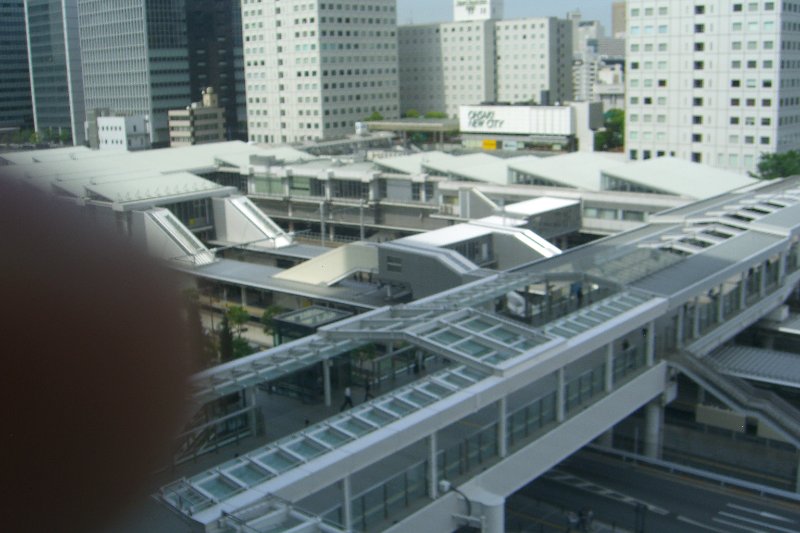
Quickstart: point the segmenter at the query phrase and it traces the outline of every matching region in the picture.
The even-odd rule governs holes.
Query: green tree
[[[787,177],[791,176],[800,175],[800,151],[794,150],[782,153],[763,154],[758,164],[756,173],[751,173],[752,176],[759,179],[768,180]]]
[[[219,345],[220,357],[223,362],[234,360],[234,337],[230,325],[227,314],[223,316],[221,327],[219,331]]]
[[[430,111],[425,113],[425,118],[434,119],[444,119],[448,118],[448,117],[447,113],[443,112],[434,111]]]
[[[60,143],[66,145],[66,144],[70,144],[72,141],[72,135],[70,131],[68,130],[62,130],[59,136],[59,139]]]
[[[231,325],[235,326],[237,333],[237,337],[241,338],[243,326],[250,320],[250,316],[247,310],[240,306],[230,306],[226,313],[226,317]]]
[[[270,335],[274,334],[274,317],[284,312],[284,309],[278,306],[268,306],[264,311],[260,319],[264,333]]]
[[[385,119],[384,118],[382,114],[376,111],[375,111],[364,120],[368,122],[382,121]]]
[[[233,359],[239,359],[247,356],[258,351],[257,349],[252,348],[250,344],[245,339],[239,338],[233,339]]]
[[[620,149],[624,146],[625,132],[625,111],[618,109],[611,109],[604,116],[604,129],[595,134],[595,151],[611,151]]]
[[[421,116],[420,112],[414,109],[413,109],[406,111],[407,112],[403,115],[407,118],[418,118]]]
[[[185,313],[188,329],[195,352],[197,363],[202,369],[214,365],[218,359],[218,355],[214,340],[205,330],[203,326],[200,311],[200,305],[199,292],[193,288],[184,290],[183,294]]]

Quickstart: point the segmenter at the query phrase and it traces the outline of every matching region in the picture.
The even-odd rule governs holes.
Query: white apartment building
[[[400,26],[399,30],[400,68],[400,98],[402,111],[443,112],[452,117],[457,117],[461,106],[496,101],[550,104],[572,100],[572,26],[569,21],[552,18],[537,18],[510,20],[471,20],[461,0],[454,0],[455,22],[435,24]],[[474,7],[477,14],[502,13],[502,3],[477,2]]]
[[[147,116],[101,116],[96,119],[99,143],[98,150],[132,151],[145,150],[151,148],[150,135],[150,124]]]
[[[491,21],[465,21],[437,24],[405,26],[399,28],[400,99],[402,112],[413,110],[420,112],[443,112],[452,117],[457,116],[460,105],[496,101],[495,34],[495,24]]]
[[[250,141],[269,143],[296,142],[340,138],[352,133],[356,123],[377,112],[387,119],[399,117],[399,98],[396,0],[351,0],[345,3],[320,0],[242,0],[242,9],[248,125]]]
[[[628,36],[626,147],[629,159],[646,159],[668,155],[741,172],[754,171],[762,153],[781,152],[800,148],[800,1],[630,0],[627,4],[627,32]]]

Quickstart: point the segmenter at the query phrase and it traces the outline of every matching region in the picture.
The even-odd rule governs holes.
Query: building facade
[[[460,106],[498,101],[514,103],[521,102],[543,104],[552,104],[572,99],[572,22],[551,18],[537,18],[510,20],[469,20],[464,14],[466,9],[459,0],[455,0],[454,7],[456,22],[403,26],[399,28],[400,57],[400,95],[402,111],[437,112],[453,117],[458,116]],[[487,4],[485,13],[503,13],[496,6]]]
[[[454,19],[456,22],[467,21],[495,20],[503,19],[504,14],[504,0],[455,0],[454,9]]]
[[[748,2],[716,2],[632,0],[627,3],[628,27],[626,147],[629,159],[645,159],[668,155],[742,172],[754,171],[763,153],[783,152],[800,147],[800,86],[795,78],[796,65],[800,64],[800,51],[792,39],[800,22],[800,15],[794,3],[768,1]]]
[[[219,106],[225,110],[225,139],[247,140],[246,98],[245,93],[241,9],[240,0],[192,0],[187,3],[187,32],[189,55],[190,94],[195,97],[208,87],[214,87],[219,99]]]
[[[97,149],[102,150],[133,151],[150,149],[150,138],[149,123],[145,116],[102,116],[96,118],[98,144]]]
[[[77,0],[27,0],[25,17],[29,54],[29,62],[35,130],[46,138],[58,138],[80,146],[86,142],[84,123],[85,118],[83,76],[81,64]]]
[[[218,97],[213,88],[206,88],[202,94],[202,101],[194,103],[186,108],[169,112],[170,143],[172,147],[188,146],[198,144],[205,144],[224,141],[226,129],[226,110],[219,105]]]
[[[0,128],[33,128],[33,119],[26,33],[25,28],[25,9],[23,0],[14,0],[0,3],[0,18],[3,22],[0,28]]]
[[[107,108],[120,115],[148,115],[151,121],[151,138],[154,145],[163,145],[168,142],[167,110],[185,106],[190,102],[190,85],[185,6],[184,0],[171,0],[159,2],[152,0],[128,0],[112,3],[101,0],[79,0],[81,50],[84,75],[85,103],[87,109]]]
[[[244,2],[242,7],[249,141],[271,143],[297,142],[340,138],[352,133],[356,123],[375,113],[387,118],[399,117],[399,98],[396,0],[363,0],[356,3],[335,4],[317,0],[268,0],[261,2]]]

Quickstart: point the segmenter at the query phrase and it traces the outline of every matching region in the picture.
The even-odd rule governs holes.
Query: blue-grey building
[[[102,0],[78,0],[81,49],[86,109],[90,110],[106,108],[123,115],[146,115],[150,117],[152,144],[165,144],[169,142],[167,112],[171,109],[183,108],[191,102],[185,7],[185,0],[121,0],[113,3]]]
[[[85,144],[83,77],[81,63],[78,21],[78,0],[25,0],[25,18],[34,120],[37,133],[47,138],[57,137],[63,140],[71,140],[75,145]]]
[[[20,0],[11,0],[0,3],[0,18],[3,22],[0,26],[0,128],[28,128],[33,126],[33,119],[31,105],[30,82],[28,68],[28,60],[24,12],[24,2]]]

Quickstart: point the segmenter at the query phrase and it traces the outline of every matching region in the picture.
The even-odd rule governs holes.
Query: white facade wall
[[[530,18],[496,22],[497,92],[498,100],[504,102],[530,102],[547,105],[572,100],[573,93],[572,78],[572,25],[569,21],[552,18]]]
[[[401,108],[403,112],[414,110],[421,112],[435,111],[444,112],[451,117],[457,117],[461,106],[495,101],[514,102],[554,103],[572,100],[572,52],[571,23],[553,18],[536,18],[504,21],[465,22],[406,26],[399,28],[400,58]]]
[[[340,138],[352,133],[355,123],[376,112],[387,118],[399,117],[399,92],[397,51],[396,0],[351,0],[345,4],[316,0],[243,0],[242,7],[248,126],[251,141],[269,143],[296,142]]]
[[[150,148],[150,128],[146,116],[111,116],[97,118],[99,145],[99,150],[137,151]]]
[[[800,3],[775,1],[665,0],[629,0],[627,7],[628,25],[626,150],[630,160],[670,155],[740,172],[754,171],[762,153],[781,152],[800,147],[800,78],[797,73],[800,66]]]
[[[416,110],[421,113],[432,112],[443,112],[452,117],[457,117],[460,105],[477,104],[496,100],[494,59],[495,53],[494,23],[489,21],[477,21],[399,27],[400,95],[402,111]]]

